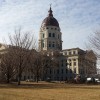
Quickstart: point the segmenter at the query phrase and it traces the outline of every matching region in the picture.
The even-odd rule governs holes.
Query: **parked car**
[[[99,78],[95,78],[95,82],[100,83],[100,82]]]
[[[87,77],[86,82],[87,83],[96,83],[100,80],[97,78],[91,77]]]

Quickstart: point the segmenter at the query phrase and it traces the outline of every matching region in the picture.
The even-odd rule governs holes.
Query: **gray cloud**
[[[60,0],[0,0],[0,37],[5,37],[7,38],[7,35],[9,32],[12,33],[16,27],[23,27],[23,30],[26,30],[33,31],[35,34],[37,38],[38,36],[39,29],[44,18],[48,15],[48,11],[50,3],[52,3],[52,7],[54,16],[59,21],[62,33],[64,43],[63,44],[63,48],[79,47],[83,48],[84,46],[84,42],[88,40],[85,38],[87,38],[89,34],[95,31],[98,26],[99,28],[100,22],[100,11],[99,13],[100,5],[100,0]],[[2,39],[0,38],[0,42],[2,42]]]

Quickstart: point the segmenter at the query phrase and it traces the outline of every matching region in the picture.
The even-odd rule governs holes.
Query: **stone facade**
[[[62,39],[61,41],[62,37],[62,33],[60,32],[60,28],[55,26],[45,26],[47,27],[42,27],[40,28],[39,37],[39,49],[40,51],[44,50],[48,51],[55,50],[62,50]]]
[[[74,48],[70,49],[62,50],[63,56],[64,54],[67,58],[68,68],[72,70],[73,73],[77,75],[78,74],[82,76],[88,76],[90,74],[96,74],[96,60],[97,60],[96,56],[93,52],[92,50],[87,50],[85,51],[79,48]]]
[[[50,69],[49,69],[47,73],[48,73],[47,76],[48,77],[52,79],[50,80],[55,80],[60,81],[65,80],[69,79],[68,80],[72,79],[76,77],[76,75],[79,75],[83,77],[87,77],[93,75],[97,74],[96,73],[96,61],[97,59],[95,55],[92,50],[87,51],[87,50],[85,51],[79,48],[71,48],[73,49],[69,49],[61,50],[60,53],[61,55],[59,57],[59,66],[54,67],[56,68]]]

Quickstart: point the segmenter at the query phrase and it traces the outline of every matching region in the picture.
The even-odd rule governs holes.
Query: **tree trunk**
[[[39,80],[38,81],[39,77],[37,75],[36,80],[37,84]]]
[[[20,77],[18,77],[18,85],[20,85]]]
[[[21,81],[20,83],[21,79],[21,57],[20,60],[20,65],[18,67],[18,85],[20,85]]]
[[[18,85],[22,84],[21,83],[21,75],[19,73],[18,78]]]
[[[39,78],[39,74],[37,69],[36,75],[37,73],[36,77],[36,81],[38,84]]]
[[[7,77],[7,83],[11,82],[9,80],[9,74]]]
[[[8,80],[10,80],[9,71],[7,73],[7,83],[11,82]]]

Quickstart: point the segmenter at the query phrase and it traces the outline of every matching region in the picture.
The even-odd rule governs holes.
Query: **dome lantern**
[[[51,4],[50,6],[50,10],[48,11],[49,13],[49,17],[53,17],[52,11],[53,12],[51,8]]]

